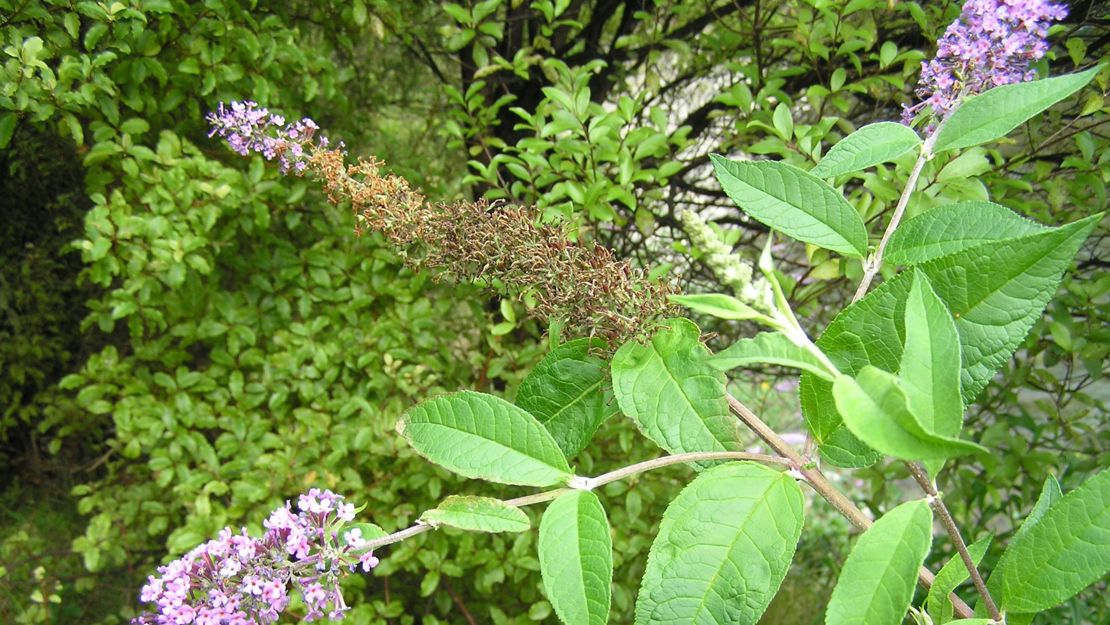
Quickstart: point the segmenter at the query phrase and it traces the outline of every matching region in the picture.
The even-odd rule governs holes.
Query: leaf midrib
[[[604,376],[603,378],[593,383],[585,389],[569,402],[560,408],[548,418],[541,421],[536,420],[545,425],[550,422],[555,421],[566,411],[576,404],[580,402],[584,397],[595,389],[600,388],[604,380]]]
[[[814,221],[828,228],[831,233],[839,240],[838,244],[842,243],[855,250],[855,245],[838,231],[838,227],[845,225],[840,220],[836,221],[837,227],[833,226],[831,221],[826,221],[818,217],[798,204],[769,191],[758,188],[751,184],[742,180],[732,172],[728,172],[733,179],[758,193],[765,195],[791,207],[809,217]],[[827,207],[830,196],[825,189],[818,187],[818,196],[822,199],[822,203]],[[765,177],[767,173],[757,166],[753,167]],[[788,185],[784,184],[781,188],[787,189]],[[800,179],[805,179],[799,176]]]
[[[691,622],[697,622],[697,617],[702,613],[709,593],[707,590],[713,587],[716,581],[720,576],[720,572],[724,567],[724,563],[730,561],[728,555],[731,554],[740,536],[744,534],[743,529],[754,514],[761,506],[768,506],[768,495],[773,487],[777,485],[782,478],[776,477],[771,480],[753,506],[749,508],[748,512],[738,526],[734,534],[734,538],[730,543],[726,552],[726,556],[716,568],[709,582],[705,587],[707,591],[702,593],[702,597],[698,607],[691,618]]]
[[[441,428],[462,433],[471,438],[489,442],[496,446],[518,455],[535,461],[549,468],[555,469],[561,473],[569,473],[569,464],[566,470],[550,463],[546,459],[535,456],[508,445],[500,441],[482,436],[476,433],[457,427],[452,427],[442,423],[436,423],[429,421],[410,421],[409,426],[421,425],[436,428]],[[560,452],[559,457],[563,457]]]
[[[693,402],[690,398],[687,392],[669,366],[667,360],[659,351],[653,341],[652,346],[652,350],[655,355],[660,361],[665,372],[676,387],[692,413],[697,417],[697,421],[703,431],[709,434],[713,441],[717,443],[718,449],[715,450],[727,451],[727,447],[717,437],[716,433],[707,426],[702,415],[696,408]],[[683,450],[686,451],[708,451],[706,450]],[[658,419],[656,419],[656,425],[658,425]]]

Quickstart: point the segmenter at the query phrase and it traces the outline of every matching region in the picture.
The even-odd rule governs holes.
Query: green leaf
[[[774,127],[778,132],[779,136],[786,141],[790,141],[793,136],[794,125],[791,111],[789,106],[784,103],[779,103],[773,113],[772,119]]]
[[[669,301],[686,307],[694,311],[709,315],[717,318],[731,320],[766,319],[766,315],[758,311],[734,297],[726,294],[696,294],[692,295],[674,295],[668,296]]]
[[[951,621],[954,611],[949,596],[960,585],[970,578],[968,570],[960,555],[956,554],[952,556],[938,572],[928,594],[927,601],[928,612],[932,617],[936,625],[941,625]],[[977,567],[980,563],[991,542],[991,536],[988,536],[968,546],[968,552]]]
[[[617,410],[611,404],[603,386],[606,379],[605,363],[599,358],[590,355],[591,339],[577,339],[558,346],[551,351],[522,382],[516,398],[517,405],[530,413],[544,426],[567,457],[573,457],[587,445],[600,425]],[[593,343],[602,342],[594,338]]]
[[[360,532],[359,537],[364,541],[370,541],[382,538],[388,535],[380,526],[370,523],[351,523],[343,526],[341,532],[342,543],[345,545],[350,544],[347,537],[351,530],[358,529]]]
[[[1003,555],[991,578],[989,587],[1000,602],[1000,607],[1008,612],[1026,613],[1043,611],[1062,603],[1110,571],[1110,471],[1102,470],[1079,487],[1068,493],[1054,505],[1027,531],[1015,537]]]
[[[1014,535],[1012,540],[1016,540],[1020,536],[1034,527],[1055,503],[1061,499],[1063,495],[1059,484],[1054,476],[1049,475],[1042,486],[1041,492],[1034,506]]]
[[[834,379],[834,374],[815,356],[805,349],[797,345],[780,332],[763,332],[751,338],[740,339],[724,350],[712,356],[709,361],[710,365],[719,370],[724,371],[759,363],[768,363],[805,370],[830,381]]]
[[[841,194],[819,178],[794,166],[782,162],[762,161],[732,161],[716,154],[710,154],[719,181],[727,195],[744,211],[760,222],[793,238],[852,257],[863,257],[867,250],[867,230],[858,212]]]
[[[824,439],[819,448],[822,457],[834,466],[843,467],[865,467],[873,464],[884,457],[882,453],[875,451],[862,442],[842,423]],[[835,414],[835,405],[830,408]]]
[[[1036,321],[1055,292],[1063,273],[1071,263],[1080,246],[1102,217],[1101,213],[1070,224],[1017,238],[984,244],[921,264],[938,295],[954,315],[961,338],[963,368],[961,386],[964,403],[969,404],[986,385],[997,370],[1008,359]]]
[[[465,477],[483,479],[499,483],[535,486],[549,486],[564,483],[572,474],[562,452],[551,436],[533,416],[508,402],[494,396],[470,391],[463,391],[425,401],[405,413],[398,424],[398,430],[419,454],[434,463]]]
[[[869,365],[864,367],[856,377],[840,376],[833,385],[833,394],[837,408],[849,430],[859,439],[877,451],[906,460],[941,460],[962,455],[988,451],[981,446],[955,438],[937,435],[926,430],[908,405],[906,395],[894,375]]]
[[[967,99],[950,115],[943,125],[933,148],[933,153],[983,144],[1004,136],[1019,125],[1083,88],[1100,71],[1101,65],[1082,72],[1029,82],[999,86]]]
[[[1004,240],[1044,231],[1045,227],[1025,218],[998,204],[982,201],[970,201],[936,207],[907,221],[898,228],[891,238],[884,259],[893,264],[914,265],[971,248],[984,243]]]
[[[728,463],[703,472],[683,489],[664,514],[657,537],[652,545],[636,605],[635,624],[640,625],[744,625],[757,623],[779,587],[792,559],[803,524],[803,495],[795,480],[784,473],[753,463]]]
[[[910,603],[920,568],[932,542],[932,512],[925,500],[916,500],[900,505],[884,515],[861,536],[846,560],[830,599],[826,612],[826,625],[901,625]]]
[[[907,299],[904,320],[905,338],[898,376],[910,410],[927,432],[946,437],[957,437],[962,429],[964,409],[960,393],[960,373],[961,359],[959,337],[952,316],[933,290],[925,274],[915,269],[913,273],[913,284]],[[941,469],[942,461],[930,461],[926,466],[930,473],[935,475]]]
[[[604,510],[597,496],[590,491],[575,491],[561,496],[551,503],[541,519],[539,535],[539,550],[540,568],[546,594],[560,619],[565,625],[605,625],[610,610],[613,569],[610,527]]]
[[[928,278],[937,296],[952,311],[961,345],[961,396],[965,405],[970,403],[998,369],[1012,354],[1040,315],[1082,242],[1101,217],[1101,213],[1074,223],[1006,240],[981,244],[917,265]],[[868,364],[893,373],[900,369],[903,346],[905,305],[912,283],[911,274],[903,273],[885,282],[862,299],[839,312],[816,343],[843,374],[854,375]],[[841,432],[843,422],[833,400],[831,384],[805,371],[799,392],[807,425],[828,460],[845,467],[842,453],[825,454],[824,445],[837,435],[841,449],[853,435]],[[858,461],[845,466],[858,466],[869,457],[858,454]]]
[[[520,509],[493,498],[473,496],[449,496],[434,509],[426,510],[419,519],[435,527],[443,525],[469,531],[494,533],[527,531],[531,526],[527,515]]]
[[[364,0],[357,0],[353,3],[352,10],[352,17],[355,24],[360,27],[365,25],[368,17],[368,12]]]
[[[10,142],[18,121],[18,116],[13,112],[6,112],[0,115],[0,149],[6,148]]]
[[[729,412],[725,388],[726,376],[709,365],[707,348],[700,342],[700,329],[687,319],[672,319],[645,345],[630,340],[614,354],[611,366],[614,390],[621,410],[631,418],[648,438],[670,453],[705,451],[737,451],[743,447],[737,421]]]
[[[892,122],[880,122],[863,126],[834,145],[810,173],[816,177],[826,178],[857,172],[880,163],[888,162],[919,146],[922,142],[916,132],[903,124]]]

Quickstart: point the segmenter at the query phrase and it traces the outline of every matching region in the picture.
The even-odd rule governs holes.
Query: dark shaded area
[[[87,312],[84,304],[93,291],[77,278],[83,267],[79,252],[69,245],[82,234],[84,214],[92,204],[84,190],[84,169],[71,141],[61,139],[50,129],[20,123],[9,146],[0,153],[0,476],[0,489],[17,476],[9,467],[19,463],[25,479],[36,480],[45,468],[44,461],[57,466],[58,458],[48,458],[41,446],[38,427],[48,400],[42,395],[91,351],[79,326]]]

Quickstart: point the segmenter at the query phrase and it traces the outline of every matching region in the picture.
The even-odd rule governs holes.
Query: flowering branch
[[[790,466],[790,461],[758,453],[722,451],[724,452],[696,452],[668,455],[627,466],[601,475],[594,478],[576,478],[574,485],[569,488],[559,488],[504,501],[505,504],[516,507],[523,507],[553,500],[563,494],[576,490],[591,490],[609,483],[662,467],[693,462],[720,460],[743,460]],[[384,546],[396,543],[436,528],[432,525],[418,521],[414,525],[383,537],[366,542],[361,548],[372,550]]]
[[[924,98],[917,106],[905,108],[903,119],[908,125],[918,111],[929,108],[938,121],[932,125],[890,221],[875,252],[867,259],[863,278],[852,299],[853,304],[863,298],[881,267],[886,246],[900,222],[926,162],[932,158],[932,148],[947,118],[965,98],[997,86],[1027,81],[1035,76],[1030,63],[1044,56],[1048,49],[1046,39],[1049,21],[1062,19],[1066,14],[1064,6],[1045,0],[967,0],[957,21],[950,24],[939,43],[936,58],[923,64],[918,95]],[[985,584],[950,513],[928,475],[918,463],[906,462],[905,466],[929,498],[932,506],[966,568],[992,620],[1001,624],[1003,618]]]
[[[175,561],[158,568],[159,577],[150,576],[140,595],[141,601],[154,603],[157,611],[134,618],[131,625],[179,625],[192,622],[199,625],[273,623],[290,603],[290,589],[299,589],[307,609],[306,621],[324,617],[339,618],[348,610],[339,589],[339,579],[360,565],[366,572],[378,564],[378,559],[362,544],[360,528],[353,529],[340,541],[339,533],[343,525],[354,518],[356,508],[331,491],[312,489],[298,499],[298,512],[294,514],[290,502],[274,511],[263,524],[267,532],[260,538],[250,537],[244,528],[239,535],[225,527],[217,539],[202,544]]]

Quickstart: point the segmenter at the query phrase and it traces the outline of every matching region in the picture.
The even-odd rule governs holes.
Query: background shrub
[[[443,495],[476,488],[414,459],[391,430],[400,410],[434,393],[461,388],[512,392],[543,351],[542,329],[525,319],[525,303],[490,301],[466,286],[439,285],[409,271],[374,237],[352,238],[353,219],[300,182],[254,160],[242,161],[208,138],[204,114],[221,101],[252,98],[291,117],[310,116],[353,151],[376,154],[434,198],[465,196],[539,205],[546,215],[695,291],[719,289],[678,226],[677,212],[692,208],[713,221],[740,252],[753,256],[764,227],[736,213],[711,178],[708,153],[767,155],[809,168],[837,138],[868,122],[898,117],[933,41],[958,11],[958,4],[873,0],[639,3],[614,0],[351,3],[141,0],[112,3],[0,0],[3,69],[0,79],[0,461],[7,514],[0,523],[0,620],[20,622],[117,622],[134,612],[139,582],[167,552],[178,555],[225,525],[254,525],[277,503],[312,485],[345,492],[388,530],[407,524]],[[1109,283],[1105,220],[1086,245],[1042,323],[969,413],[970,437],[1005,451],[955,468],[942,486],[956,514],[1006,537],[1051,472],[1069,489],[1107,461],[1105,361]],[[1012,141],[930,163],[928,190],[909,213],[957,200],[990,198],[1053,226],[1107,208],[1106,72],[1078,98],[1027,125]],[[540,589],[532,533],[510,538],[454,534],[449,529],[399,545],[360,586],[356,623],[555,622]],[[683,481],[677,469],[603,490],[616,532],[614,622],[628,621],[646,554],[662,509]],[[768,622],[809,622],[819,613],[847,545],[845,528],[818,506],[799,553],[820,555],[798,561]],[[775,250],[793,305],[818,328],[849,298],[861,267],[799,245]],[[1055,56],[1041,68],[1062,72],[1106,55],[1105,3],[1079,1],[1055,36]],[[733,389],[782,430],[802,427],[796,403],[774,388],[782,372],[770,369],[744,373]],[[906,162],[842,183],[867,220],[883,220],[907,174]],[[577,464],[586,475],[656,454],[614,419]],[[879,467],[852,473],[873,512],[885,510],[897,496],[897,468]],[[1095,588],[1071,602],[1071,618],[1096,622],[1106,613]],[[705,324],[727,341],[749,333],[751,327]],[[41,576],[28,561],[47,544]]]

